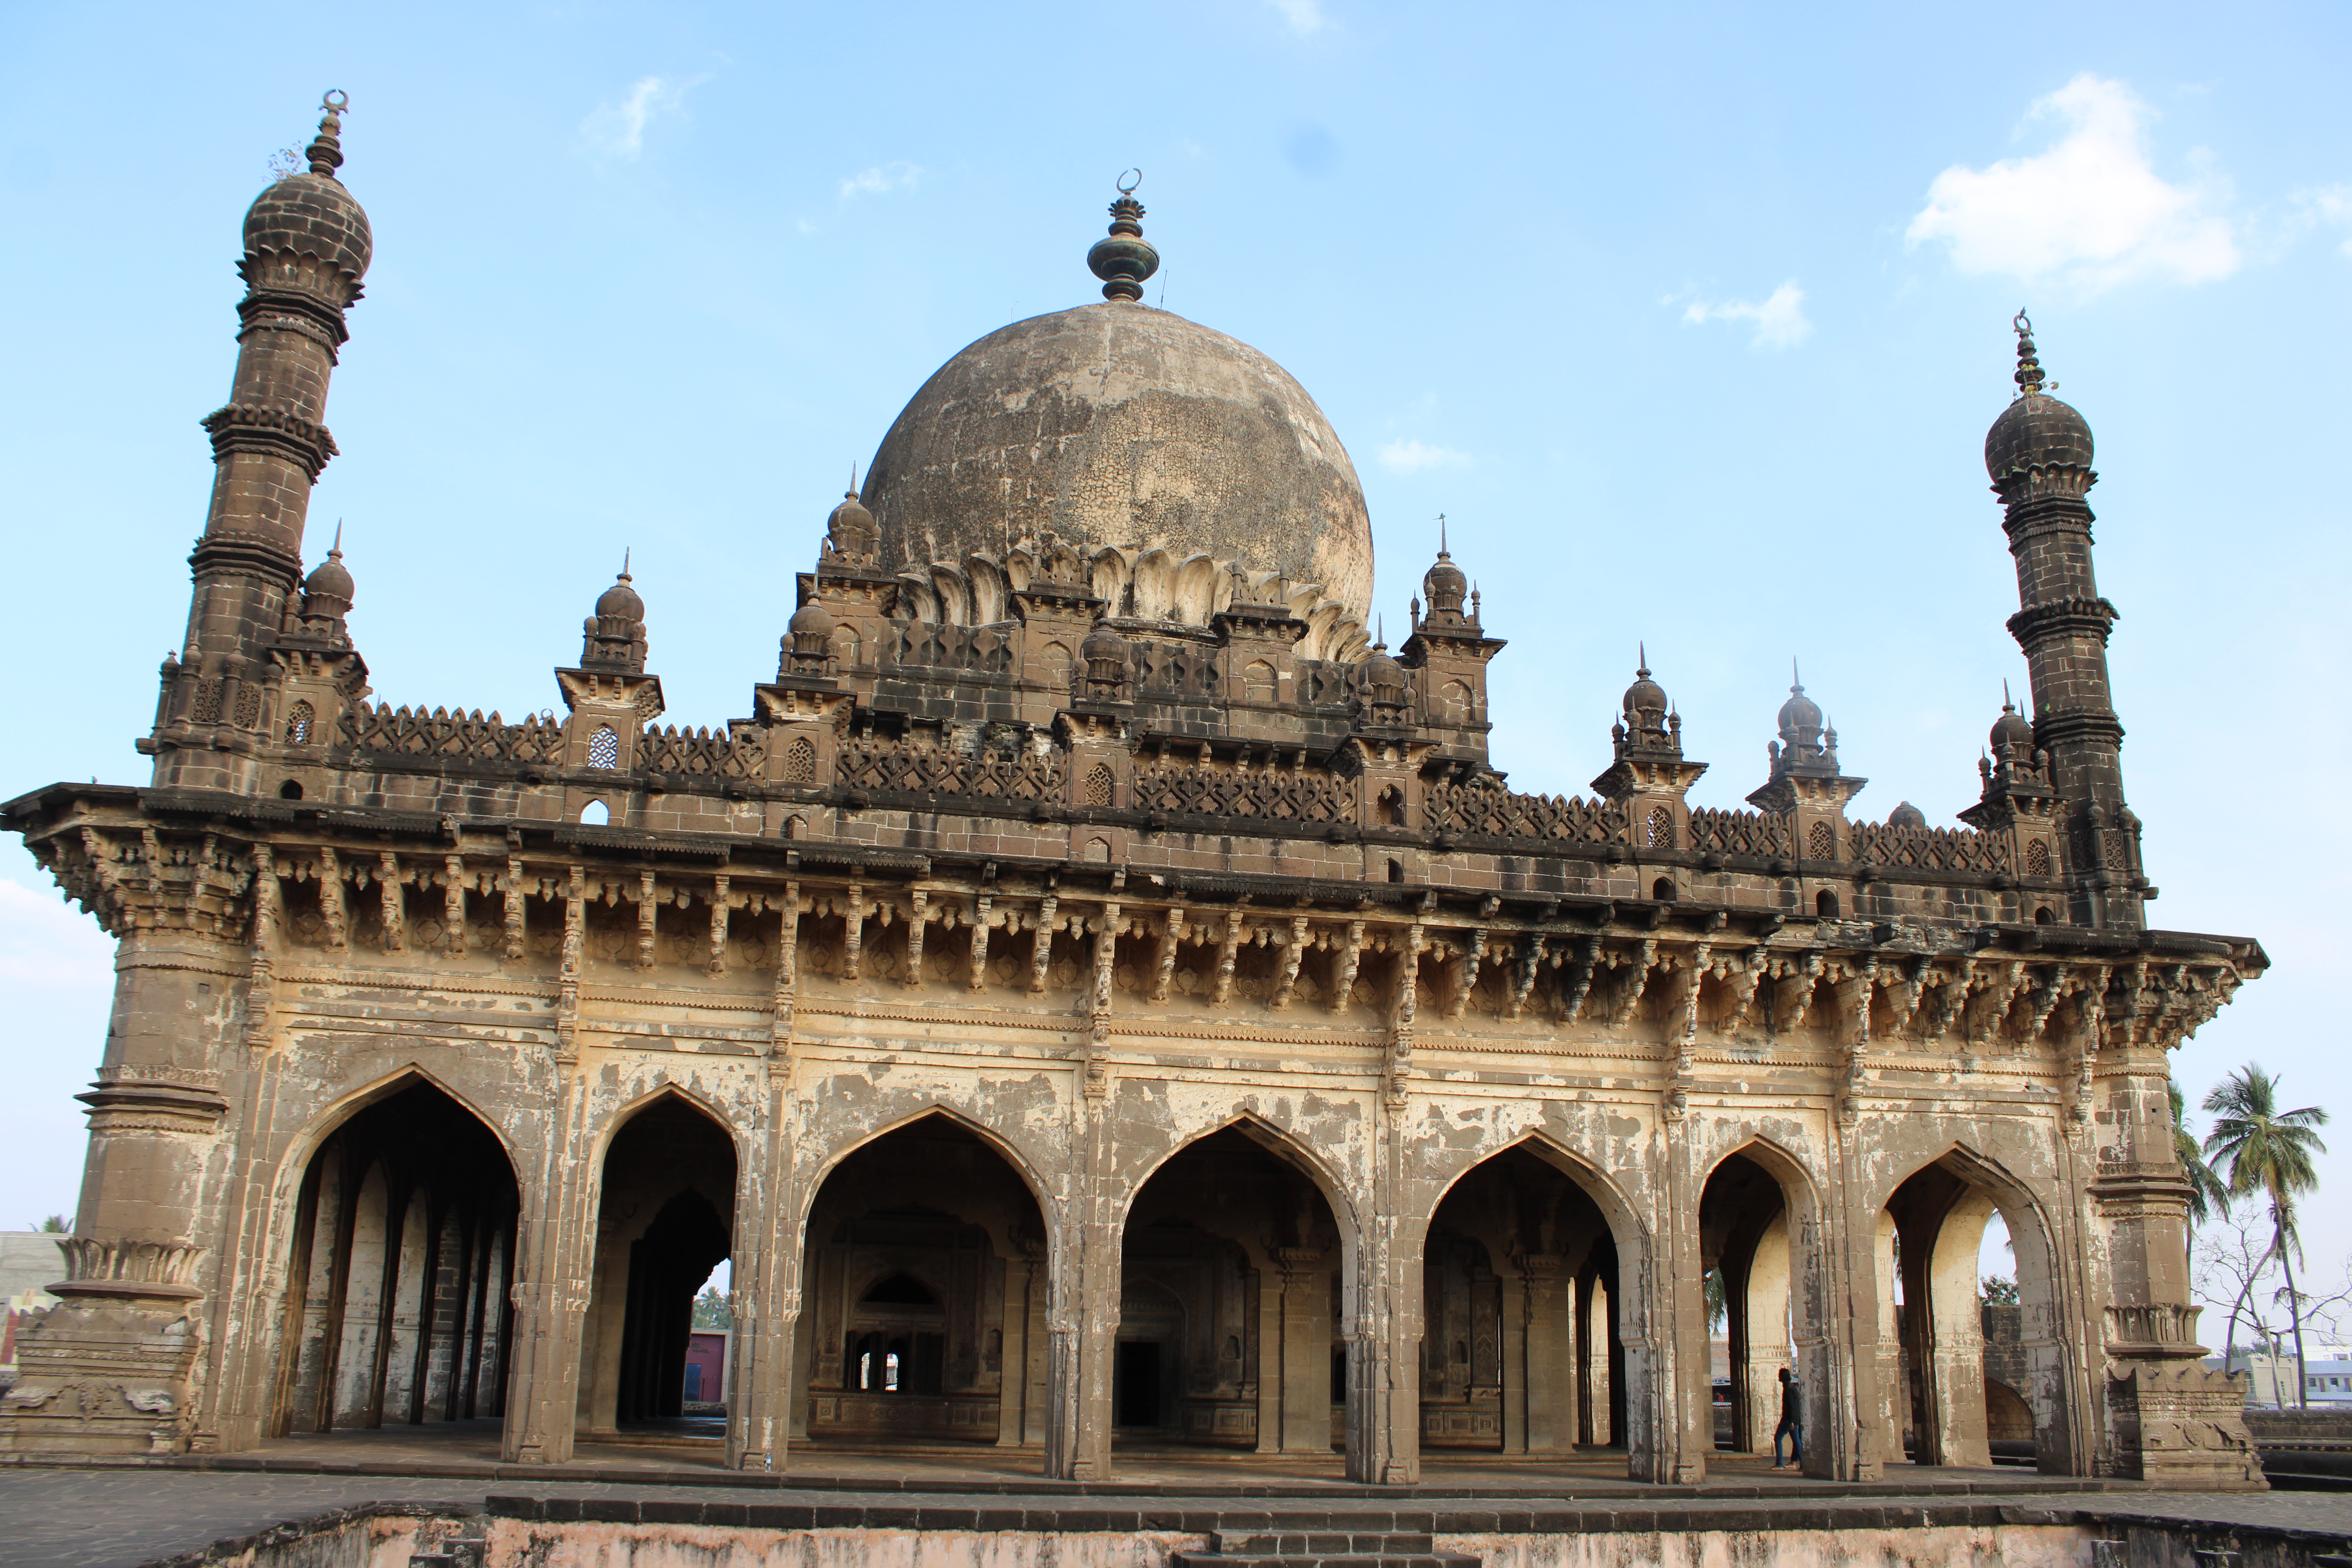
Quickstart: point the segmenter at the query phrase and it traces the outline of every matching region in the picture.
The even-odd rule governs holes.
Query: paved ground
[[[843,1523],[871,1509],[875,1522],[913,1522],[915,1510],[947,1521],[983,1509],[1118,1517],[1140,1512],[1195,1521],[1221,1508],[1375,1514],[1404,1510],[1493,1519],[1578,1509],[1587,1522],[1553,1528],[1653,1528],[1670,1520],[1683,1528],[1759,1528],[1784,1515],[1791,1524],[1824,1522],[1823,1512],[1927,1508],[2020,1508],[2056,1514],[2178,1519],[2306,1531],[2352,1538],[2352,1493],[2183,1494],[2048,1489],[2020,1472],[1908,1471],[1876,1488],[1843,1488],[1773,1473],[1762,1462],[1726,1457],[1705,1489],[1639,1487],[1624,1482],[1622,1455],[1513,1466],[1493,1461],[1438,1461],[1425,1466],[1425,1485],[1409,1497],[1349,1488],[1320,1462],[1235,1464],[1135,1453],[1120,1456],[1120,1481],[1076,1495],[1043,1481],[1027,1456],[800,1453],[803,1464],[822,1457],[829,1477],[736,1478],[719,1468],[698,1443],[584,1447],[575,1480],[538,1474],[495,1478],[495,1423],[484,1432],[444,1433],[423,1444],[401,1434],[368,1434],[268,1447],[265,1460],[307,1469],[0,1468],[0,1560],[12,1568],[131,1568],[290,1521],[373,1502],[479,1508],[489,1496],[662,1502],[689,1508],[824,1509]],[[434,1468],[465,1468],[472,1474],[431,1476]]]

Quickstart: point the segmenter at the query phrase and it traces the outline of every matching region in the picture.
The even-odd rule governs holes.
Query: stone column
[[[1704,1265],[1697,1223],[1703,1181],[1692,1168],[1691,1140],[1684,1135],[1688,1124],[1669,1102],[1664,1128],[1667,1139],[1667,1211],[1658,1230],[1664,1253],[1659,1308],[1664,1321],[1654,1336],[1666,1352],[1666,1364],[1653,1376],[1653,1397],[1664,1403],[1657,1423],[1662,1450],[1654,1479],[1686,1486],[1703,1483],[1714,1443],[1710,1341],[1705,1302]]]
[[[792,1218],[799,1207],[791,1172],[791,1059],[787,1052],[769,1057],[762,1121],[749,1141],[757,1152],[739,1174],[736,1222],[737,1259],[731,1271],[736,1330],[731,1348],[735,1363],[730,1373],[729,1465],[740,1470],[784,1469],[790,1436],[794,1352],[801,1303],[801,1247]]]
[[[1747,1268],[1743,1334],[1730,1346],[1733,1355],[1744,1358],[1747,1397],[1745,1439],[1748,1452],[1769,1453],[1780,1417],[1782,1394],[1778,1374],[1784,1366],[1801,1376],[1790,1348],[1790,1231],[1785,1209],[1769,1223],[1756,1242]]]
[[[1524,1331],[1526,1375],[1525,1413],[1526,1450],[1532,1453],[1565,1454],[1573,1447],[1576,1422],[1572,1335],[1569,1332],[1569,1302],[1572,1294],[1564,1273],[1564,1259],[1557,1255],[1531,1254],[1523,1257],[1526,1321]]]
[[[1273,1454],[1282,1451],[1283,1277],[1271,1256],[1254,1258],[1257,1266],[1257,1416],[1255,1453]]]
[[[575,865],[569,877],[557,989],[551,1131],[524,1185],[512,1300],[517,1310],[502,1451],[507,1463],[564,1463],[572,1458],[576,1423],[583,1328],[590,1297],[596,1218],[589,1203],[599,1184],[587,1125],[590,1085],[579,1064],[576,1032],[585,900],[584,872]]]
[[[1502,1451],[1507,1454],[1525,1454],[1528,1447],[1528,1420],[1527,1291],[1525,1278],[1517,1272],[1498,1274],[1502,1301],[1501,1325],[1502,1384]]]
[[[1005,1258],[999,1329],[1001,1339],[999,1394],[1000,1409],[996,1443],[999,1447],[1017,1447],[1023,1444],[1025,1394],[1028,1386],[1028,1330],[1030,1322],[1031,1263],[1026,1256]]]
[[[194,1363],[205,1301],[220,1264],[213,1250],[225,1224],[216,1178],[235,1151],[223,1131],[229,1102],[221,1092],[223,1063],[244,1047],[230,1033],[234,991],[250,969],[243,949],[183,931],[132,931],[120,942],[113,1016],[98,1082],[79,1098],[89,1107],[90,1136],[75,1230],[59,1241],[58,1307],[22,1332],[19,1380],[0,1409],[0,1454],[151,1455],[184,1451],[199,1418]],[[150,837],[151,866],[162,858]]]
[[[1282,1269],[1281,1344],[1281,1452],[1328,1455],[1330,1451],[1329,1390],[1330,1312],[1328,1277],[1319,1266],[1325,1255],[1318,1248],[1287,1247],[1276,1249],[1276,1258]]]

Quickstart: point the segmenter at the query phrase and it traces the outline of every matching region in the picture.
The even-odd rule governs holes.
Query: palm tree
[[[2315,1106],[2284,1112],[2278,1109],[2278,1079],[2251,1062],[2209,1093],[2202,1107],[2216,1117],[2202,1152],[2221,1168],[2231,1197],[2263,1194],[2268,1200],[2274,1231],[2270,1251],[2282,1262],[2297,1356],[2299,1405],[2304,1405],[2305,1361],[2298,1298],[2291,1268],[2298,1247],[2294,1205],[2295,1195],[2316,1189],[2318,1181],[2312,1155],[2326,1152],[2315,1129],[2327,1123],[2327,1111]]]
[[[2217,1210],[2226,1213],[2231,1196],[2224,1183],[2203,1156],[2198,1138],[2187,1129],[2185,1095],[2176,1080],[2167,1079],[2175,1157],[2189,1183],[2188,1218],[2189,1242],[2193,1261],[2193,1239],[2196,1229],[2207,1223]]]

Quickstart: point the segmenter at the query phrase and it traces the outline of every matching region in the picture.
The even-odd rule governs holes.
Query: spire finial
[[[1096,276],[1104,280],[1102,293],[1107,300],[1135,302],[1141,300],[1143,281],[1155,274],[1160,262],[1156,249],[1142,238],[1140,221],[1146,209],[1132,195],[1141,181],[1140,169],[1129,169],[1116,182],[1119,195],[1108,208],[1112,217],[1107,237],[1097,242],[1087,255],[1087,265]]]
[[[1791,693],[1798,694],[1803,692],[1797,657],[1792,656],[1791,664],[1792,679]]]
[[[339,516],[333,541],[329,552],[330,558],[340,561],[341,557],[341,543],[343,529],[343,519]]]
[[[1384,614],[1376,619],[1376,639],[1374,647],[1376,651],[1385,651]]]
[[[1441,527],[1441,547],[1439,552],[1439,560],[1450,560],[1447,537],[1446,514],[1439,513],[1437,519]]]
[[[853,458],[850,467],[848,488],[845,493],[845,499],[855,498],[857,494],[856,469],[856,461]]]
[[[630,574],[630,563],[633,552],[631,547],[625,545],[625,559],[623,567],[618,575],[618,581],[628,582],[633,580]]]
[[[2021,389],[2019,396],[2040,395],[2045,384],[2045,373],[2038,359],[2032,325],[2025,310],[2021,308],[2011,322],[2019,340],[2018,350],[2019,365],[2013,378]]]
[[[1637,642],[1637,678],[1647,679],[1652,674],[1646,664],[1646,653],[1645,639]]]
[[[321,102],[322,115],[317,137],[306,151],[310,174],[331,178],[343,161],[339,137],[341,115],[348,109],[348,95],[339,89],[331,89],[323,94]]]

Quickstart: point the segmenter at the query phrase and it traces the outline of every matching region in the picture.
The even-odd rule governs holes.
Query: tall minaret
[[[2034,709],[2034,742],[2048,757],[2065,824],[2074,921],[2080,924],[2137,928],[2142,923],[2138,821],[2126,804],[2118,755],[2124,731],[2112,704],[2105,647],[2117,610],[2098,593],[2093,564],[2092,512],[2084,497],[2095,481],[2092,431],[2077,410],[2047,394],[2029,319],[2021,311],[2013,322],[2019,338],[2018,396],[1990,427],[1985,447],[1987,468],[2005,509],[2005,527],[2018,571],[2021,608],[2007,624],[2027,657]]]
[[[309,171],[279,178],[257,198],[245,217],[238,357],[229,402],[204,419],[217,463],[205,531],[191,558],[194,593],[181,652],[165,660],[156,735],[141,748],[155,752],[158,786],[251,789],[250,752],[274,717],[268,648],[294,608],[310,487],[337,449],[322,420],[330,380],[347,331],[343,313],[359,298],[373,248],[366,214],[334,175],[343,160],[338,138],[345,95],[330,91],[317,138],[307,150]]]

